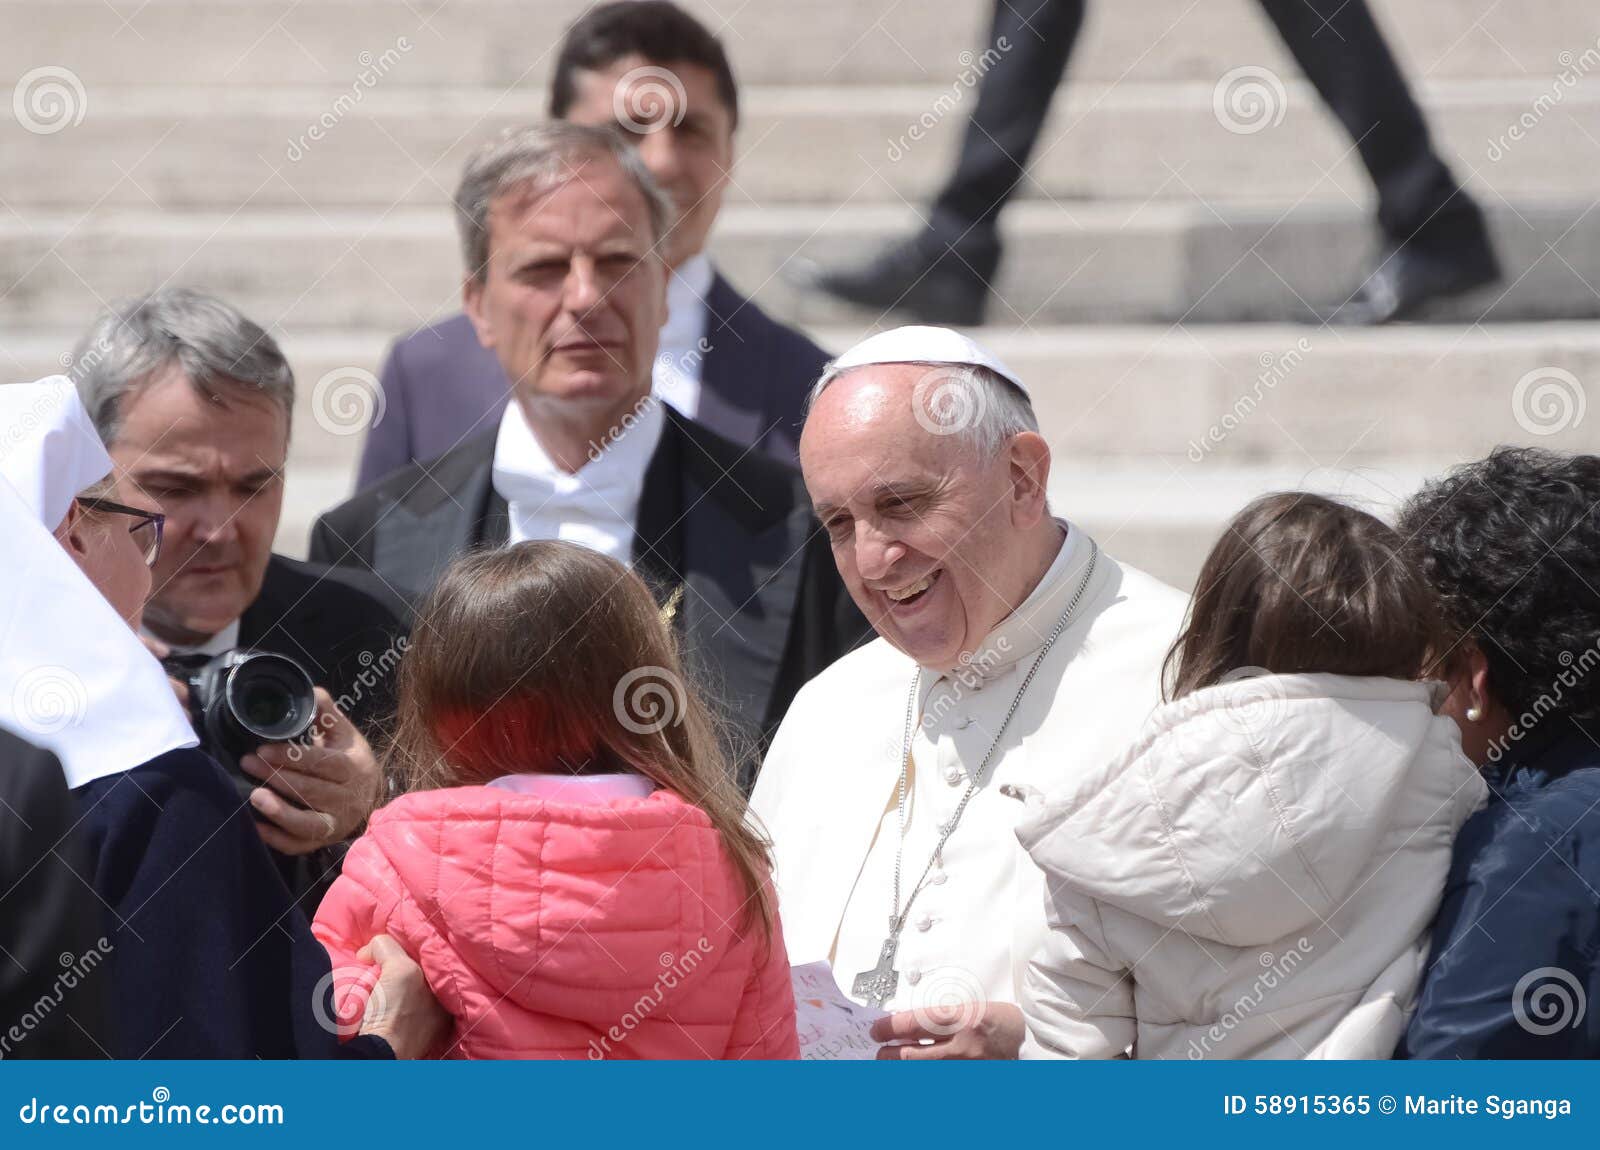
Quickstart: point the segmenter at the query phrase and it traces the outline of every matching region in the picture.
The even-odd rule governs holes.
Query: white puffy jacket
[[[1412,1008],[1456,831],[1483,799],[1486,786],[1462,751],[1455,722],[1433,712],[1434,687],[1423,683],[1323,675],[1259,676],[1201,690],[1155,711],[1129,751],[1050,799],[1018,828],[1019,840],[1046,873],[1050,936],[1029,967],[1021,996],[1029,1030],[1023,1056],[1178,1058],[1388,1058]]]

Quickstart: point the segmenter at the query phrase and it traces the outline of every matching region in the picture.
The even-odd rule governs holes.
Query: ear
[[[74,500],[69,506],[67,514],[52,534],[74,560],[81,565],[89,553],[89,543],[87,533],[88,522],[85,512],[81,504]]]
[[[1047,441],[1037,432],[1025,431],[1013,437],[1007,448],[1009,478],[1012,486],[1012,517],[1014,525],[1025,530],[1034,526],[1047,514],[1047,494],[1051,455]]]
[[[1493,704],[1489,683],[1489,671],[1486,656],[1477,645],[1473,644],[1465,657],[1468,674],[1469,703],[1487,712]]]
[[[490,350],[495,346],[492,326],[483,307],[485,283],[483,279],[476,279],[469,276],[464,280],[462,289],[463,309],[472,324],[481,346]],[[488,274],[485,268],[484,276]]]

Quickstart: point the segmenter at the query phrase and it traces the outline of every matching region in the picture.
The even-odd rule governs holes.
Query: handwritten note
[[[869,1027],[874,1020],[884,1016],[886,1012],[852,1002],[842,991],[835,980],[830,964],[825,960],[791,968],[796,1009],[801,1060],[867,1060],[875,1057],[880,1044],[869,1038]]]

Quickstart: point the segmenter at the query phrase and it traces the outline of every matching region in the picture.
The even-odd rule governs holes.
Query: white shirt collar
[[[660,402],[652,393],[624,416],[604,447],[592,444],[588,461],[576,474],[563,471],[548,455],[528,422],[521,403],[510,403],[501,419],[492,468],[493,488],[508,502],[512,543],[534,538],[561,539],[582,543],[624,562],[630,561],[634,528],[646,471],[660,441],[666,418]]]
[[[1066,534],[1054,559],[1034,588],[1019,606],[990,632],[959,668],[938,671],[945,676],[988,680],[1006,672],[1023,659],[1034,655],[1049,637],[1081,582],[1092,549],[1089,537],[1064,520],[1056,520]]]
[[[702,253],[691,257],[674,270],[668,285],[668,317],[661,329],[658,350],[652,374],[655,393],[686,415],[694,417],[698,411],[704,359],[709,349],[708,329],[710,316],[706,298],[711,289],[715,273],[709,258]]]

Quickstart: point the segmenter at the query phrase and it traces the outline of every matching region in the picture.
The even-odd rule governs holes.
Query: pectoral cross
[[[852,985],[852,994],[866,999],[871,1006],[881,1010],[895,992],[899,975],[892,965],[898,944],[897,937],[891,935],[884,943],[877,965],[872,969],[858,973]]]

